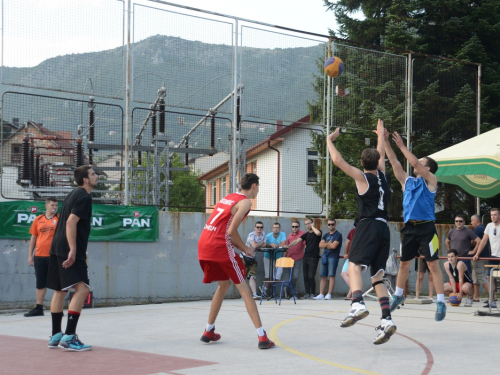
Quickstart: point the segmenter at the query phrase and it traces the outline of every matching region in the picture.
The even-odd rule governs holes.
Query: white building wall
[[[260,184],[256,210],[251,211],[250,215],[255,215],[259,216],[266,215],[276,215],[277,205],[277,167],[278,153],[272,149],[268,149],[258,154],[256,158],[250,158],[246,161],[249,163],[256,161],[256,173],[259,177]],[[273,147],[281,151],[281,145],[279,144]]]
[[[287,217],[305,217],[304,212],[314,215],[324,215],[324,209],[321,198],[313,191],[312,185],[307,185],[307,167],[308,159],[307,150],[313,147],[312,141],[309,130],[305,130],[295,129],[285,135],[285,140],[282,144],[281,171],[281,198],[280,211],[293,211],[280,213],[280,216]],[[302,125],[301,128],[321,130],[321,127],[317,125]]]

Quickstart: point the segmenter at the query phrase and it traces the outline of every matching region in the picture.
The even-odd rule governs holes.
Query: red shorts
[[[232,280],[235,284],[239,284],[245,281],[245,267],[240,257],[237,257],[228,259],[227,261],[222,261],[199,260],[202,269],[204,273],[203,283],[211,283],[217,281]]]
[[[459,293],[460,291],[460,284],[458,283],[456,283],[456,293]],[[449,285],[452,286],[451,282],[448,282]],[[474,288],[473,284],[471,284],[472,286],[472,288]],[[470,282],[465,282],[464,285],[467,283],[468,283]]]

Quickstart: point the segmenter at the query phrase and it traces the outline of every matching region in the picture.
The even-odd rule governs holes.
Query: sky
[[[2,32],[3,37],[2,60],[4,66],[29,67],[37,65],[48,58],[66,54],[102,51],[120,46],[123,40],[122,23],[124,2],[120,0],[4,0]],[[322,0],[179,0],[171,3],[202,9],[227,15],[324,35],[328,35],[328,29],[336,29],[335,17],[332,11],[327,12]],[[143,15],[135,30],[134,42],[156,34],[164,34],[211,43],[227,43],[227,34],[224,28],[224,36],[218,37],[219,28],[205,27],[206,33],[200,31],[200,24],[215,24],[202,18],[213,18],[213,16],[178,8],[166,6],[153,1],[141,0],[134,0],[137,16]],[[179,25],[166,25],[161,11],[152,8],[162,8],[180,13],[193,15],[197,18],[179,16]],[[289,47],[280,45],[276,38],[270,37],[267,41],[259,39],[259,46],[264,48]],[[296,46],[310,45],[310,41],[301,41],[297,37]],[[230,21],[222,17],[215,17],[224,23]],[[198,28],[190,27],[193,19]],[[315,40],[319,38],[309,37]]]

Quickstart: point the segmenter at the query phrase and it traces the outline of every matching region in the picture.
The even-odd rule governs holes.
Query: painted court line
[[[281,342],[277,336],[278,330],[283,326],[291,322],[312,317],[316,318],[323,315],[341,312],[344,311],[333,311],[316,314],[299,316],[299,317],[289,319],[282,322],[273,327],[269,333],[270,339],[274,341],[277,345],[294,354],[331,366],[360,373],[374,375],[380,375],[380,374],[373,372],[340,364],[309,355],[301,352]],[[413,342],[419,346],[424,352],[426,356],[426,364],[424,369],[420,375],[425,375],[429,374],[432,368],[434,361],[431,351],[423,344],[416,340],[406,335],[396,332],[396,334]],[[360,325],[371,327],[370,325],[359,323],[357,324]]]

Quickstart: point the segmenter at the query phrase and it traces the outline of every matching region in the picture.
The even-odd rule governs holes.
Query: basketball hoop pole
[[[325,191],[326,197],[325,201],[326,203],[326,208],[325,212],[326,214],[326,218],[330,217],[329,216],[330,194],[330,162],[328,146],[326,146],[325,161],[325,174],[326,172],[325,179],[326,187]],[[331,116],[330,105],[331,97],[330,99],[331,93],[331,77],[327,74],[327,97],[326,132],[326,136],[330,135]],[[328,58],[331,57],[331,46],[332,40],[330,37],[328,40]]]

